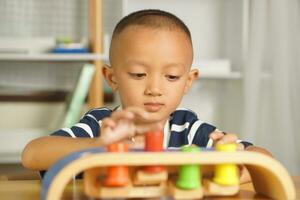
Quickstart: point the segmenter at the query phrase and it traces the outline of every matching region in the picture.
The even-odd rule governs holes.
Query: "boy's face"
[[[118,91],[123,108],[134,106],[140,107],[149,112],[153,120],[164,122],[180,103],[183,96],[187,91],[198,74],[197,70],[190,70],[192,59],[192,46],[186,34],[176,29],[172,30],[164,28],[156,29],[140,26],[129,26],[114,38],[111,48],[111,56],[110,54],[111,67],[106,66],[103,70],[106,79],[113,90]]]

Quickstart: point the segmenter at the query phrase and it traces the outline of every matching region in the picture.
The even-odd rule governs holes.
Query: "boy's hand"
[[[225,134],[223,132],[217,131],[215,131],[209,135],[210,139],[212,139],[213,143],[213,146],[218,143],[237,143],[237,144],[237,148],[239,150],[244,150],[244,145],[240,143],[238,143],[236,142],[238,141],[238,137],[234,134],[229,133]]]
[[[101,135],[99,138],[102,142],[103,145],[107,145],[113,143],[126,139],[134,137],[135,135],[142,134],[148,131],[153,130],[162,129],[159,123],[154,121],[150,121],[149,113],[140,108],[135,107],[131,107],[123,110],[113,112],[111,116],[102,120],[101,129]]]

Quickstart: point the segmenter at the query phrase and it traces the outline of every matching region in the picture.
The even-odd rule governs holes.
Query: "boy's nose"
[[[150,80],[146,87],[145,91],[145,95],[156,96],[161,96],[162,94],[161,86],[160,81],[156,80],[152,80],[151,82]]]
[[[145,93],[146,95],[153,96],[161,96],[162,94],[159,88],[146,88]]]

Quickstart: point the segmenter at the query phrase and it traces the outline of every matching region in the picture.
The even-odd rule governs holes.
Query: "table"
[[[0,197],[4,200],[8,199],[29,200],[36,200],[40,199],[40,194],[41,180],[17,180],[11,181],[7,180],[3,181],[0,180]],[[85,197],[83,193],[83,189],[82,180],[77,180],[76,183],[70,183],[67,187],[64,193],[63,200],[81,199],[90,199]],[[242,184],[240,190],[239,194],[229,198],[232,199],[264,199],[264,197],[256,194],[253,189],[251,182],[246,184]],[[300,176],[293,176],[292,179],[295,184],[296,188],[296,199],[300,199]],[[217,197],[209,198],[208,197],[204,199],[228,199],[228,197],[224,197],[216,198]]]

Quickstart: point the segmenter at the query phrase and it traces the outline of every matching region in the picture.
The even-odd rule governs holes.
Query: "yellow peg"
[[[225,164],[220,164],[215,166],[215,174],[213,180],[216,183],[222,185],[237,185],[239,184],[238,169],[236,165],[234,164],[227,163]],[[226,144],[216,144],[216,148],[214,148],[218,151],[227,152],[232,152],[236,151],[237,147],[237,144],[235,143],[228,143]]]

